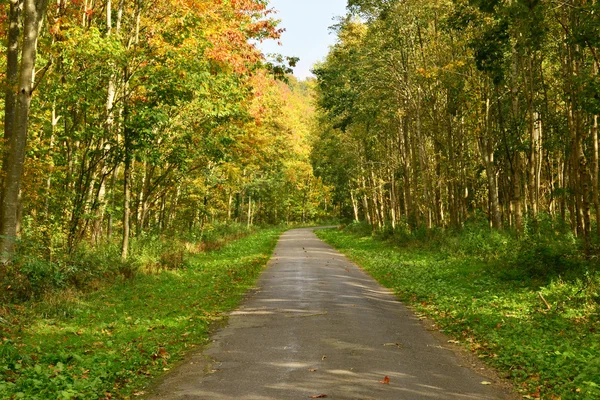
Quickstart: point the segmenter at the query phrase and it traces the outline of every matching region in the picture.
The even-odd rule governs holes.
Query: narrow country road
[[[318,239],[310,229],[295,229],[282,235],[268,268],[259,280],[257,287],[239,309],[231,314],[228,325],[216,334],[211,345],[202,353],[194,356],[168,376],[156,389],[152,399],[254,399],[261,400],[304,399],[323,394],[330,399],[507,399],[511,394],[493,385],[481,385],[488,379],[461,365],[461,361],[426,329],[417,318],[390,293],[331,247]],[[386,376],[390,378],[388,384],[380,383]]]

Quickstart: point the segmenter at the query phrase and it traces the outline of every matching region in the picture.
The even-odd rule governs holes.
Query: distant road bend
[[[228,325],[216,333],[210,346],[175,370],[156,389],[151,399],[251,399],[262,400],[305,399],[325,394],[327,399],[508,399],[514,396],[498,386],[481,384],[489,379],[462,365],[460,360],[425,328],[419,320],[390,293],[334,249],[317,238],[311,229],[294,229],[282,235],[267,269],[258,281],[257,287],[239,309],[231,314]]]

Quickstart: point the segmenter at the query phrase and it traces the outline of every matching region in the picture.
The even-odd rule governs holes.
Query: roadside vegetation
[[[108,248],[83,255],[71,272],[57,265],[56,270],[35,274],[32,266],[20,268],[20,274],[29,267],[30,275],[22,278],[38,289],[37,285],[60,285],[72,279],[81,279],[87,284],[80,288],[76,285],[39,291],[25,302],[4,302],[0,309],[0,399],[98,399],[127,398],[143,395],[145,386],[155,377],[167,371],[193,349],[207,343],[210,327],[224,319],[223,313],[235,308],[247,290],[251,287],[268,260],[283,228],[270,228],[245,232],[238,230],[228,237],[237,239],[225,244],[226,239],[205,241],[192,246],[191,242],[175,241],[164,242],[158,239],[136,241],[132,248],[136,250],[127,263],[119,262],[119,249]]]
[[[354,223],[341,230],[320,230],[317,235],[343,252],[385,286],[394,290],[401,300],[412,306],[419,316],[431,318],[441,330],[452,337],[514,382],[525,398],[564,399],[600,399],[600,279],[597,256],[586,256],[569,227],[551,220],[539,221],[540,227],[518,241],[512,233],[490,230],[486,221],[470,221],[459,231],[389,229],[372,234],[370,225]]]
[[[310,158],[311,95],[313,83],[289,76],[295,57],[264,56],[254,43],[279,38],[282,31],[264,0],[170,2],[162,0],[150,2],[18,0],[0,3],[0,104],[2,129],[0,180],[0,399],[128,398],[146,384],[150,378],[170,368],[191,347],[206,342],[208,325],[234,306],[264,266],[282,227],[324,218],[337,208],[322,181],[313,174]]]

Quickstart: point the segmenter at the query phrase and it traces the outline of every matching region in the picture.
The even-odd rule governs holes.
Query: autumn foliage
[[[269,64],[254,43],[281,36],[274,17],[276,13],[261,0],[209,0],[61,1],[49,3],[38,43],[35,90],[31,105],[25,165],[19,209],[19,251],[26,251],[28,244],[41,249],[41,257],[52,260],[74,254],[81,245],[97,245],[120,238],[123,260],[128,256],[129,238],[153,234],[171,235],[192,234],[202,237],[204,230],[223,223],[255,224],[305,221],[323,214],[328,199],[322,183],[313,176],[309,160],[309,83],[290,79],[287,84],[276,80]],[[1,33],[5,36],[7,27],[6,13],[2,13]],[[6,71],[6,59],[1,59],[0,70]]]

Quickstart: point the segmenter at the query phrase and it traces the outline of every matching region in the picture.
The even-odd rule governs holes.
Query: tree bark
[[[488,191],[491,222],[494,229],[502,229],[502,219],[500,211],[498,190],[497,173],[497,169],[494,160],[494,150],[493,139],[491,138],[490,119],[490,101],[489,97],[486,101],[485,119],[482,136],[479,138],[480,144],[480,150],[486,170],[486,172],[488,183]]]
[[[20,22],[23,4],[22,0],[11,0],[9,11],[9,26],[7,38],[6,63],[6,77],[4,125],[4,137],[2,165],[6,165],[8,161],[10,140],[14,129],[16,111],[19,73],[19,41],[21,20]],[[0,187],[3,187],[3,174],[0,178]],[[0,190],[0,205],[2,202],[2,193]],[[0,231],[2,222],[0,218]]]
[[[413,204],[411,192],[411,180],[410,157],[410,150],[408,138],[408,121],[407,117],[402,117],[402,125],[400,129],[400,133],[398,136],[399,150],[402,158],[403,174],[404,181],[403,185],[403,189],[405,208],[405,216],[407,221],[413,212]]]
[[[130,134],[127,132],[129,128],[126,128],[124,137],[125,141],[125,158],[124,167],[123,188],[124,192],[123,207],[123,230],[121,252],[121,258],[124,260],[128,258],[129,252],[130,224],[130,219],[131,173],[131,160],[130,147],[128,144],[130,140]]]
[[[513,191],[512,203],[515,227],[518,236],[523,232],[523,220],[521,180],[522,173],[520,148],[521,140],[521,133],[519,127],[518,121],[520,114],[519,99],[518,94],[519,90],[518,83],[518,76],[520,64],[519,60],[520,58],[517,48],[513,44],[512,53],[512,65],[511,88],[512,115],[513,129],[513,133],[515,140],[513,154],[512,172],[513,184],[512,193]]]
[[[27,138],[30,106],[34,87],[34,77],[37,46],[40,24],[45,14],[47,6],[47,0],[24,0],[24,14],[23,37],[21,63],[19,71],[18,91],[14,116],[14,123],[8,144],[8,156],[3,166],[4,179],[2,200],[0,212],[0,261],[4,264],[10,261],[15,250],[15,241],[17,236],[19,200],[19,195],[21,187]]]
[[[252,219],[252,197],[249,193],[248,197],[248,201],[247,220],[247,227],[250,228]]]
[[[599,189],[598,181],[599,167],[599,162],[598,139],[598,116],[594,114],[593,121],[592,131],[593,149],[593,160],[592,177],[593,195],[593,199],[596,216],[596,232],[600,237],[600,212]]]
[[[350,193],[353,209],[354,216],[354,220],[355,222],[359,222],[358,206],[358,202],[354,194],[354,190],[350,189]]]

